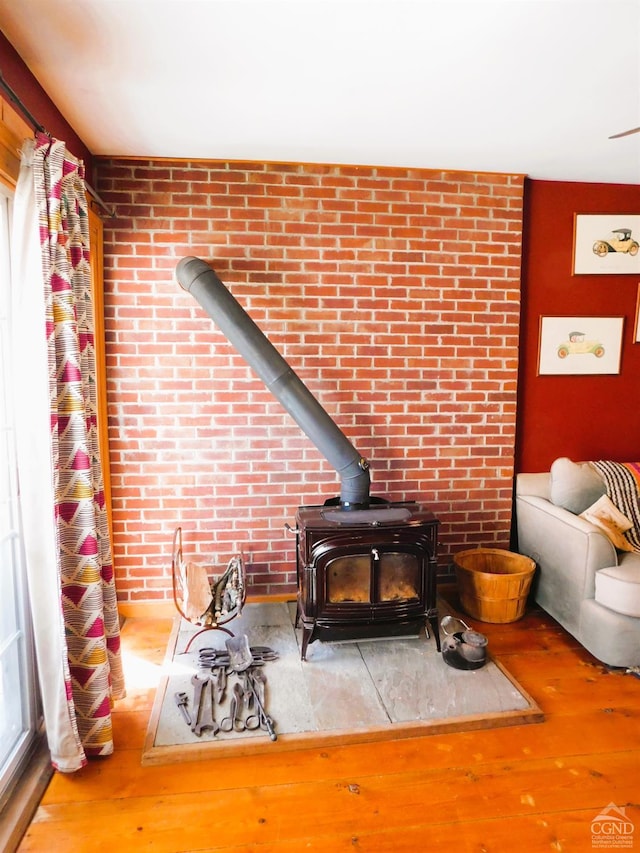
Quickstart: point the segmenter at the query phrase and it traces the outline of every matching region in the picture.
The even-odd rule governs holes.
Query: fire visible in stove
[[[336,559],[331,563],[327,576],[327,598],[329,603],[336,604],[347,602],[371,602],[371,597],[369,586],[369,564],[365,557],[358,556]]]
[[[419,599],[420,580],[418,560],[413,555],[403,554],[390,554],[386,570],[381,562],[380,589],[380,601],[414,601]]]
[[[328,601],[332,603],[353,602],[397,601],[402,600],[411,601],[418,600],[420,587],[419,562],[414,554],[396,553],[380,554],[379,549],[373,548],[371,554],[350,556],[338,558],[330,562],[327,578]],[[372,576],[377,579],[379,588],[377,592],[371,588],[372,575],[371,568],[371,561],[378,564],[378,572]]]

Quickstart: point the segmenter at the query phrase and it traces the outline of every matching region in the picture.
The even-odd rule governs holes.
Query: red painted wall
[[[87,178],[92,184],[92,154],[39,84],[5,36],[0,31],[0,43],[1,69],[4,79],[34,117],[50,134],[66,143],[69,151],[84,162]],[[11,104],[11,100],[0,90],[0,97],[4,97],[7,102]]]
[[[318,503],[339,492],[339,478],[195,302],[175,282],[175,263],[186,254],[205,258],[372,466],[372,493],[395,500],[418,499],[430,505],[441,520],[441,567],[447,570],[452,552],[476,545],[509,546],[515,431],[523,177],[408,169],[272,164],[111,160],[98,164],[98,192],[116,208],[117,217],[105,223],[105,304],[115,563],[120,598],[129,601],[168,599],[171,540],[175,525],[183,525],[185,553],[222,568],[232,553],[244,550],[252,593],[290,592],[295,586],[294,538],[283,530],[301,503]]]
[[[640,459],[640,344],[632,343],[640,275],[572,275],[574,214],[579,213],[606,214],[640,214],[640,186],[536,181],[526,180],[524,216],[526,228],[523,252],[523,300],[516,464],[517,471],[546,471],[557,456],[568,456],[576,460],[608,459],[627,461]],[[540,317],[545,315],[594,316],[621,316],[625,318],[620,375],[537,376],[538,348]]]

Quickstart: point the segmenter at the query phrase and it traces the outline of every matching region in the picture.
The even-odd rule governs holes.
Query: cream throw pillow
[[[589,462],[577,463],[566,457],[560,457],[553,462],[550,469],[550,496],[552,504],[562,507],[575,514],[581,513],[589,508],[595,501],[606,493],[606,486],[603,479],[594,467]]]
[[[608,496],[604,495],[579,515],[602,530],[616,548],[623,551],[633,551],[633,547],[625,537],[624,532],[632,528],[633,524],[625,515],[618,510]]]

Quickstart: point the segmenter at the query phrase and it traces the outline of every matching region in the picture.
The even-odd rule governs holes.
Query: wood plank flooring
[[[114,711],[116,751],[112,757],[93,761],[76,775],[55,774],[20,848],[20,852],[149,851],[168,853],[191,851],[271,853],[364,851],[371,853],[429,851],[481,852],[588,851],[594,849],[591,824],[596,815],[611,802],[624,809],[633,829],[631,849],[640,850],[640,679],[600,665],[548,616],[535,608],[520,621],[507,625],[482,625],[494,657],[505,665],[546,714],[545,722],[534,725],[435,735],[402,740],[277,751],[249,757],[227,757],[161,766],[141,766],[141,756],[147,723],[171,627],[171,619],[129,619],[122,628],[128,695]]]

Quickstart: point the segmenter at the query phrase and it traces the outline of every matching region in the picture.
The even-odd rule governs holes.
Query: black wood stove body
[[[297,624],[303,628],[301,656],[305,661],[308,644],[317,639],[332,640],[357,639],[414,635],[430,624],[440,652],[440,641],[436,597],[438,521],[430,511],[416,503],[383,503],[348,511],[336,506],[301,506],[296,515],[296,553],[298,589],[297,606]]]

